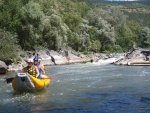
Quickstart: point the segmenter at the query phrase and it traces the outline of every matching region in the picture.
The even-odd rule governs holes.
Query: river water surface
[[[87,63],[85,64],[62,65],[60,66],[47,66],[46,71],[49,76],[52,76],[50,87],[42,91],[38,92],[16,92],[12,89],[11,84],[4,83],[4,78],[14,76],[17,72],[9,73],[5,75],[0,76],[0,113],[9,113],[13,112],[16,113],[20,112],[23,113],[48,113],[46,112],[55,113],[114,113],[150,113],[150,67],[148,66],[144,67],[140,66],[134,67],[125,66],[103,65],[99,65],[95,63]]]

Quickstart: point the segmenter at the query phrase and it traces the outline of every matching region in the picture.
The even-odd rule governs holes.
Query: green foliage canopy
[[[7,31],[5,31],[1,29],[0,30],[0,60],[5,60],[13,58],[17,56],[17,53],[19,50],[17,43],[17,40],[16,35],[14,35]]]
[[[148,27],[141,26],[140,24],[134,21],[129,21],[129,19],[124,12],[117,8],[110,5],[106,5],[104,6],[100,5],[97,7],[91,6],[83,1],[85,0],[14,0],[2,0],[0,4],[0,26],[1,40],[5,45],[8,40],[9,46],[6,45],[0,46],[2,48],[1,53],[2,54],[4,50],[10,50],[15,53],[16,43],[24,50],[30,50],[45,49],[43,48],[57,50],[63,48],[71,48],[77,51],[81,51],[82,52],[86,51],[105,52],[109,53],[110,52],[119,52],[123,51],[126,52],[129,48],[135,44],[137,47],[150,48],[150,31]],[[9,58],[7,56],[14,56],[14,54],[9,55],[7,55],[4,53],[2,59],[6,55],[5,58]],[[13,50],[9,49],[11,44]],[[12,34],[16,34],[15,36]],[[15,42],[18,41],[18,43]]]
[[[18,34],[19,42],[22,48],[26,50],[32,50],[34,49],[34,45],[40,45],[40,41],[41,41],[40,39],[42,34],[43,28],[43,21],[45,17],[45,16],[42,10],[41,9],[39,4],[34,2],[29,2],[29,3],[23,6],[20,10],[20,17],[21,23],[20,30],[19,28],[17,32]]]

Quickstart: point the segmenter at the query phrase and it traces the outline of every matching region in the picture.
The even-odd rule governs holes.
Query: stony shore
[[[28,58],[34,58],[35,56],[39,56],[37,57],[41,58],[41,63],[44,65],[50,65],[48,66],[55,65],[66,65],[75,63],[90,62],[95,62],[101,59],[106,59],[114,57],[115,54],[111,54],[107,55],[108,54],[97,53],[88,55],[84,55],[80,53],[74,52],[70,50],[66,51],[66,50],[55,51],[51,50],[42,50],[38,51],[32,51],[24,53],[20,53],[20,55],[21,61],[18,61],[15,65],[11,60],[9,61],[5,61],[7,62],[0,61],[0,74],[4,74],[9,71],[16,71],[21,70],[25,67],[27,66],[27,62],[26,62]],[[150,66],[150,52],[149,50],[137,49],[133,49],[126,53],[125,53],[123,58],[120,59],[115,62],[114,62],[111,64],[118,65],[135,66]]]
[[[97,53],[89,55],[84,55],[80,53],[74,52],[70,50],[66,51],[68,50],[52,51],[54,50],[41,50],[39,51],[31,51],[24,53],[20,53],[20,55],[21,61],[18,61],[15,65],[11,60],[9,61],[5,61],[7,62],[0,61],[0,74],[4,74],[8,71],[16,71],[21,70],[25,67],[27,66],[27,59],[31,58],[35,58],[33,57],[38,56],[40,59],[41,57],[41,63],[44,65],[50,65],[48,66],[55,65],[64,65],[76,63],[89,62],[94,61],[98,61],[99,59],[108,58],[108,56],[104,54]]]
[[[126,54],[124,57],[124,58],[121,59],[113,63],[113,64],[118,65],[134,66],[150,66],[150,51],[149,50],[139,49],[133,49],[131,50],[127,53]]]

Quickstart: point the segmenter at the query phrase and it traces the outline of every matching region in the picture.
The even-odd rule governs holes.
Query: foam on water
[[[105,59],[101,59],[97,62],[93,62],[93,64],[98,65],[107,65],[115,62],[121,59],[121,58],[125,58],[124,57],[123,55],[117,55],[111,58]]]

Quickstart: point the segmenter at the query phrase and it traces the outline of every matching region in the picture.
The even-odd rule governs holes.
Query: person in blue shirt
[[[40,63],[41,60],[36,57],[32,60],[34,60],[34,64],[37,68],[39,71],[40,76],[37,78],[44,78],[45,70],[44,71],[44,66],[41,64]]]

